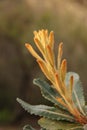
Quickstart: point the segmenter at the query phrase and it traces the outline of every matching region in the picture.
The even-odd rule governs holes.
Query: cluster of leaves
[[[56,90],[50,86],[47,82],[40,79],[34,79],[34,84],[40,87],[41,91],[43,97],[50,101],[55,105],[53,106],[39,105],[34,106],[29,104],[18,98],[17,99],[17,100],[26,111],[32,114],[38,115],[42,117],[38,122],[39,124],[42,128],[42,130],[81,130],[85,129],[86,130],[87,128],[85,128],[86,126],[86,125],[84,126],[75,121],[74,117],[66,110],[66,108],[59,103],[58,102],[56,99],[56,96],[59,96]],[[78,74],[77,74],[73,72],[68,72],[66,75],[66,83],[68,83],[70,76],[73,75],[74,77],[74,85],[73,96],[72,94],[74,102],[76,106],[79,104],[81,108],[85,111],[85,114],[87,114],[87,106],[85,104],[85,100],[84,98],[82,85],[79,79],[79,78]],[[30,126],[29,127],[28,125],[23,128],[25,130],[36,130]],[[78,98],[75,98],[76,97]]]
[[[52,84],[51,85],[46,82],[46,81],[39,79],[34,79],[34,84],[40,87],[42,95],[42,96],[48,100],[53,103],[53,106],[39,105],[31,105],[18,98],[17,99],[17,100],[25,110],[31,114],[39,115],[41,118],[38,122],[41,127],[42,130],[86,130],[87,128],[87,108],[84,97],[82,85],[80,81],[79,75],[73,72],[67,72],[67,63],[66,59],[63,59],[62,61],[62,52],[63,54],[62,45],[64,44],[60,43],[58,48],[57,65],[56,64],[54,50],[53,52],[54,46],[54,34],[52,30],[48,36],[48,30],[42,30],[44,29],[40,30],[38,31],[40,32],[34,31],[34,41],[37,47],[41,53],[43,57],[39,56],[38,54],[33,48],[30,44],[26,44],[26,46],[29,51],[36,59],[42,71],[50,82]],[[35,129],[28,125],[24,127],[24,130],[33,130]]]

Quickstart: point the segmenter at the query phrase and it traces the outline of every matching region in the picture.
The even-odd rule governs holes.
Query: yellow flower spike
[[[43,60],[42,59],[35,51],[30,44],[26,43],[25,46],[32,55],[37,59]]]
[[[56,98],[58,102],[62,105],[67,108],[67,106],[65,102],[64,102],[62,98]]]
[[[42,36],[44,39],[45,41],[46,37],[46,30],[42,29],[41,32]]]
[[[37,47],[42,54],[43,56],[44,54],[44,49],[41,43],[38,39],[34,37],[34,41]]]
[[[46,43],[46,39],[45,30],[40,30],[37,32],[38,31],[34,31],[34,38],[39,40],[42,45],[42,46],[45,50]],[[47,31],[46,32],[47,34]]]
[[[36,37],[37,35],[37,31],[33,31],[33,33]]]
[[[55,86],[60,95],[63,96],[65,93],[65,88],[63,88],[63,87],[60,80],[58,73],[55,73],[55,80],[56,86]]]
[[[60,68],[61,74],[61,80],[64,82],[67,70],[67,63],[66,59],[64,59],[61,64],[61,70]]]
[[[57,63],[57,67],[59,71],[60,69],[61,62],[63,51],[63,45],[62,41],[59,45],[58,50]]]
[[[42,30],[37,31],[39,32],[35,31],[33,33],[35,38],[36,38],[41,42],[43,35],[42,37],[43,33],[42,35]]]
[[[40,37],[38,32],[36,31],[34,31],[33,34],[34,34],[34,38],[38,38],[36,39],[40,40]]]
[[[43,43],[44,49],[45,49],[47,42],[46,38],[46,34],[45,30],[41,30],[40,33],[41,39],[42,45]]]
[[[44,61],[37,59],[37,61],[42,71],[48,79],[49,80],[53,83],[54,81],[51,75],[50,74],[46,64]]]
[[[45,33],[47,40],[48,38],[48,30],[46,28]]]
[[[54,54],[50,46],[49,47],[49,43],[46,47],[47,51],[47,58],[50,62],[50,64],[54,67],[55,66],[54,63]]]
[[[48,30],[45,30],[45,39],[47,44],[49,44],[49,39]]]
[[[53,50],[54,46],[54,32],[52,30],[49,35],[49,45]]]

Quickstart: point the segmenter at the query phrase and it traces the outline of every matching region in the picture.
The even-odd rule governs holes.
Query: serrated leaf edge
[[[17,99],[17,100],[25,110],[31,114],[37,115],[45,117],[49,119],[55,120],[64,120],[72,122],[74,122],[74,118],[68,115],[56,112],[54,112],[50,111],[52,115],[53,114],[54,114],[59,116],[64,116],[59,118],[61,119],[57,118],[56,119],[52,117],[51,118],[49,117],[48,116],[49,115],[45,116],[46,115],[37,114],[33,112],[30,111],[24,107],[24,103],[25,104],[29,106],[36,107],[34,106],[29,104],[18,98]],[[47,110],[43,110],[44,112],[48,112],[49,114],[49,111]],[[51,108],[50,106],[49,108]],[[44,104],[44,106],[45,106],[45,105]]]

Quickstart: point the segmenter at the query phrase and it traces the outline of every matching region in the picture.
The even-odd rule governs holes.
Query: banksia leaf
[[[17,99],[17,100],[25,110],[31,114],[42,116],[53,120],[64,120],[72,122],[74,122],[74,118],[70,115],[66,114],[63,112],[54,107],[52,107],[44,105],[31,105],[18,98]]]
[[[84,115],[83,109],[85,106],[85,100],[83,92],[83,90],[81,82],[79,78],[79,75],[76,73],[72,72],[68,72],[66,75],[66,83],[68,87],[70,85],[68,84],[71,76],[73,76],[73,81],[74,79],[73,84],[73,92],[72,97],[75,104]]]
[[[34,78],[33,83],[39,87],[40,87],[41,91],[43,97],[50,101],[59,107],[65,110],[66,108],[59,103],[57,99],[58,98],[60,98],[60,96],[56,90],[57,89],[55,89],[45,81],[38,78],[39,79],[35,79]]]
[[[38,122],[40,126],[46,129],[47,130],[84,130],[82,125],[80,125],[77,123],[71,123],[63,121],[56,121],[45,118],[41,118]],[[49,124],[50,124],[50,125],[49,126]]]
[[[29,125],[27,125],[23,127],[23,130],[37,130],[35,129]]]

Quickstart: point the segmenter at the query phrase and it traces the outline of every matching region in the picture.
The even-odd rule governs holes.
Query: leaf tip
[[[20,98],[16,98],[16,101],[21,104],[21,100],[22,101]]]

